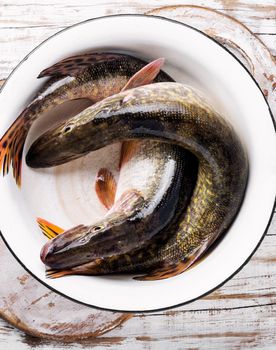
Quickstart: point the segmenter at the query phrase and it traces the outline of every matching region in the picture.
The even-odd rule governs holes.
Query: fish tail
[[[47,238],[51,239],[56,237],[60,234],[64,232],[65,230],[53,224],[46,220],[41,218],[37,218],[37,222],[42,232]]]
[[[105,168],[101,168],[98,172],[95,182],[95,188],[98,198],[103,205],[108,209],[112,207],[114,203],[117,185],[116,181],[111,171]]]
[[[30,127],[29,123],[25,121],[24,113],[22,113],[15,121],[0,140],[0,171],[2,171],[3,176],[7,175],[10,169],[11,164],[12,165],[14,178],[19,188],[21,185],[21,177],[22,159],[23,149],[29,128]]]
[[[9,171],[11,164],[13,169],[13,175],[17,185],[21,188],[21,178],[22,158],[24,145],[29,131],[33,123],[41,114],[65,101],[69,97],[65,94],[61,94],[59,91],[43,98],[36,98],[33,102],[28,105],[13,123],[0,140],[0,171],[2,171],[4,177]]]

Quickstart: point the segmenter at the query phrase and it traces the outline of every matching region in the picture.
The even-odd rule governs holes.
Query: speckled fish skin
[[[23,111],[3,136],[0,141],[0,168],[5,176],[9,172],[11,164],[13,169],[13,175],[18,186],[21,186],[21,178],[22,156],[24,146],[27,135],[32,125],[42,114],[67,101],[76,99],[85,98],[90,100],[94,103],[121,91],[124,86],[135,73],[145,66],[146,63],[142,60],[126,54],[104,52],[98,53],[95,52],[90,54],[79,55],[66,59],[43,71],[38,77],[52,76],[49,82],[47,82],[37,96]],[[173,81],[165,72],[160,72],[155,81]]]
[[[191,196],[191,187],[187,181],[187,169],[190,165],[188,154],[186,162],[186,152],[177,146],[149,140],[145,142],[139,142],[134,157],[121,170],[115,202],[103,219],[93,224],[70,229],[47,243],[42,249],[41,258],[46,265],[57,269],[63,269],[86,263],[99,258],[104,259],[120,255],[147,245],[149,241],[153,242],[164,238],[164,233],[160,234],[164,228],[170,224],[179,214],[177,210],[179,201],[181,201],[183,209]],[[130,168],[134,171],[129,173]]]
[[[127,149],[132,151],[127,153],[128,161],[125,160],[120,173],[119,187],[116,196],[116,202],[113,208],[106,216],[104,220],[91,226],[79,226],[77,230],[73,229],[65,233],[43,248],[41,254],[42,260],[49,265],[57,267],[67,267],[87,260],[91,260],[99,255],[106,258],[111,254],[120,254],[136,246],[140,247],[157,233],[175,217],[175,208],[179,196],[184,196],[179,190],[183,175],[183,164],[185,160],[184,151],[180,151],[177,146],[150,141],[133,141],[128,143]],[[159,59],[152,62],[140,70],[129,80],[124,89],[137,85],[149,83],[157,76],[164,59]],[[82,257],[79,253],[79,248],[75,246],[75,242],[70,246],[70,241],[73,237],[79,240],[79,244],[82,245]],[[97,238],[97,255],[93,254],[93,238]],[[133,235],[129,234],[129,239],[121,239],[129,230]],[[88,236],[91,237],[88,244],[83,244]],[[160,74],[159,79],[166,78],[165,74]],[[71,250],[68,258],[67,250]],[[112,242],[117,239],[116,245]]]
[[[110,97],[87,109],[69,121],[41,136],[31,147],[27,156],[27,163],[34,167],[46,167],[64,163],[111,143],[127,139],[144,138],[171,143],[185,148],[193,153],[199,161],[198,179],[189,205],[185,214],[176,231],[172,232],[166,243],[159,246],[152,258],[148,260],[144,267],[158,265],[156,272],[157,278],[162,278],[162,269],[167,270],[171,267],[181,272],[192,264],[221,234],[227,230],[233,221],[242,203],[248,176],[248,161],[246,153],[237,135],[230,124],[211,107],[200,92],[188,86],[177,83],[158,83],[127,91]],[[150,275],[154,278],[155,270]],[[93,267],[89,270],[93,273]],[[167,278],[167,272],[163,275]]]
[[[178,197],[175,204],[175,213],[169,224],[156,235],[155,239],[150,241],[148,245],[140,249],[135,249],[127,254],[117,254],[107,258],[101,259],[95,259],[83,264],[80,264],[71,268],[52,269],[52,268],[46,270],[46,276],[50,278],[56,278],[68,275],[102,275],[118,273],[144,273],[148,272],[146,276],[149,278],[151,270],[163,263],[155,258],[160,246],[166,242],[169,236],[179,228],[179,224],[182,220],[186,209],[190,201],[197,178],[198,162],[196,158],[189,152],[183,151],[183,154],[179,153],[180,156],[184,157],[185,162],[182,161],[182,179]],[[56,236],[61,233],[52,223],[46,223],[46,233],[50,232]],[[128,163],[128,168],[122,170],[129,171],[132,165]],[[45,224],[41,229],[45,235]],[[181,152],[181,148],[178,147],[178,152]],[[133,159],[135,162],[136,155]],[[64,234],[64,230],[60,231]],[[61,239],[63,239],[61,234]],[[47,231],[48,226],[49,230]]]

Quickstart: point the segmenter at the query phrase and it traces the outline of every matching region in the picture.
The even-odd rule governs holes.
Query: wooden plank
[[[0,79],[6,78],[10,73],[25,56],[39,44],[57,31],[57,29],[53,28],[40,28],[10,29],[6,28],[4,29],[0,29],[0,45],[1,49],[0,64]]]
[[[275,343],[276,338],[271,320],[275,315],[276,308],[275,305],[269,305],[262,307],[248,308],[242,309],[214,311],[210,310],[203,310],[197,313],[191,312],[184,312],[179,315],[172,312],[166,316],[166,318],[153,315],[147,317],[137,316],[128,322],[123,329],[112,332],[108,335],[118,337],[123,334],[123,330],[128,335],[127,339],[122,340],[121,348],[144,349],[148,346],[152,349],[228,349],[253,348],[261,345],[261,349],[267,349]],[[214,327],[215,323],[219,328]],[[117,349],[121,349],[118,345]]]
[[[24,56],[41,42],[53,34],[57,31],[74,22],[70,17],[71,12],[67,15],[54,21],[55,16],[45,16],[51,8],[51,6],[45,6],[37,1],[31,5],[24,1],[14,0],[10,5],[2,1],[2,15],[0,18],[0,44],[2,48],[0,63],[0,79],[7,77],[11,71],[19,62]],[[70,1],[68,6],[78,13],[79,17],[83,14],[83,9],[88,9],[95,6],[94,15],[97,16],[111,13],[110,7],[117,3],[118,0],[111,2],[106,0],[98,2],[99,0],[90,4],[89,2],[83,1],[75,6],[74,1]],[[265,7],[261,2],[255,1],[252,6],[252,2],[245,1],[238,3],[239,9],[250,14],[262,11],[262,17],[268,19],[270,15],[274,20],[276,13],[276,6],[273,6],[274,1],[267,1]],[[149,10],[144,3],[136,2],[128,2],[128,7],[115,8],[114,13],[127,10],[131,13]],[[271,50],[272,54],[276,55],[276,35],[273,35],[276,31],[275,27],[271,34],[260,34],[259,36],[268,46]],[[222,2],[214,1],[207,1],[206,4],[220,10],[234,12],[233,5],[233,1]],[[24,4],[28,10],[24,15],[24,20],[22,20],[22,13],[16,12],[15,5],[21,8]],[[66,12],[67,10],[63,8],[64,3],[59,0],[52,0],[53,4],[56,3],[60,8]],[[155,8],[156,2],[151,0],[147,5],[150,8]],[[35,18],[39,23],[34,24],[28,21],[29,16],[31,21]],[[9,10],[16,19],[9,18]],[[159,5],[166,5],[166,2],[161,1]],[[79,21],[85,19],[86,17],[80,17]],[[235,12],[236,18],[239,17]],[[39,9],[39,13],[35,13]],[[5,25],[9,22],[9,26]],[[45,17],[40,18],[41,15]],[[274,25],[276,21],[273,21]]]
[[[0,2],[1,12],[0,27],[12,28],[23,27],[33,27],[50,26],[61,27],[84,20],[85,19],[105,15],[112,13],[142,13],[157,7],[183,4],[183,0],[174,0],[173,3],[169,0],[152,0],[144,1],[134,0],[130,1],[126,0],[84,0],[80,1],[72,0],[51,0],[46,3],[40,0],[36,0],[31,2],[27,0],[15,0],[11,1],[1,0]],[[241,0],[240,1],[232,0],[223,1],[217,0],[210,0],[200,1],[186,0],[185,5],[198,5],[212,8],[221,11],[234,17],[242,22],[251,29],[254,33],[272,33],[276,26],[275,19],[276,6],[274,0],[261,1]]]
[[[31,3],[26,0],[13,0],[8,3],[4,0],[0,0],[0,45],[1,49],[0,66],[0,79],[7,77],[13,68],[33,49],[44,40],[58,31],[69,25],[85,20],[90,17],[94,17],[116,13],[143,13],[162,6],[171,5],[171,1],[165,0],[158,1],[154,0],[145,1],[99,0],[92,1],[85,0],[78,2],[71,0],[65,2],[62,0],[51,0],[48,7],[44,3],[36,0]],[[222,12],[233,16],[245,24],[256,33],[262,33],[259,36],[271,50],[273,55],[276,55],[276,36],[271,34],[276,34],[276,8],[275,1],[267,0],[265,5],[260,1],[254,1],[254,5],[250,0],[238,1],[229,1],[207,0],[196,4],[209,6]],[[182,4],[181,0],[175,0],[174,4]],[[192,4],[195,2],[190,0],[185,2],[185,4]]]
[[[276,214],[274,214],[274,215],[271,222],[267,235],[276,235]]]
[[[25,56],[38,45],[43,41],[49,37],[57,32],[57,28],[53,27],[42,28],[38,27],[39,28],[26,28],[22,29],[18,28],[16,29],[0,28],[0,45],[1,49],[0,64],[0,79],[6,78],[10,73]],[[270,50],[272,54],[276,56],[276,35],[259,35],[260,39],[265,43]]]
[[[173,312],[165,316],[153,315],[145,317],[141,315],[137,315],[125,324],[125,326],[112,331],[104,336],[91,340],[80,341],[74,344],[58,343],[36,339],[25,335],[17,330],[13,331],[9,330],[0,320],[0,340],[4,335],[5,341],[2,347],[8,350],[20,349],[21,350],[29,350],[37,347],[40,350],[53,349],[57,350],[66,349],[90,349],[101,350],[112,349],[121,350],[130,349],[134,350],[153,349],[164,350],[168,349],[172,350],[185,349],[243,349],[247,348],[270,349],[275,349],[276,335],[273,320],[275,320],[276,305],[267,305],[259,307],[217,311],[207,310],[203,310],[199,312],[184,312],[180,314],[173,314]]]
[[[76,340],[95,337],[105,333],[128,320],[131,315],[117,312],[115,313],[88,307],[71,301],[50,290],[35,279],[25,271],[21,265],[17,262],[4,243],[0,238],[0,273],[1,277],[0,290],[0,317],[6,320],[13,325],[27,333],[37,337],[63,341]]]
[[[270,51],[273,56],[276,56],[276,34],[258,34],[257,37],[268,47]],[[276,22],[276,19],[275,20]]]

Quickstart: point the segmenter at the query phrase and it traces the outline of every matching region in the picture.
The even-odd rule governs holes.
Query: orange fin
[[[61,270],[47,269],[45,273],[47,279],[48,278],[53,279],[62,277],[67,275],[71,275],[74,274],[74,271],[69,269],[67,270]]]
[[[95,182],[95,188],[98,198],[103,205],[108,209],[109,209],[113,206],[115,198],[116,190],[117,186],[116,181],[113,175],[109,170],[105,168],[101,168],[98,172]]]
[[[176,264],[168,265],[164,265],[163,267],[157,268],[151,272],[145,275],[141,276],[134,277],[135,280],[146,281],[150,281],[166,279],[172,277],[176,276],[184,272],[191,265],[191,261],[190,260],[186,262],[180,262]]]
[[[89,53],[77,55],[66,58],[47,68],[42,71],[38,76],[38,78],[49,76],[74,76],[78,74],[85,69],[90,66],[97,63],[115,60],[122,56],[122,54],[111,53],[105,52],[107,53],[102,53],[92,52],[94,53]]]
[[[140,142],[138,141],[124,141],[122,144],[121,149],[121,153],[119,165],[119,169],[121,169],[123,165],[129,161],[136,153],[138,151]]]
[[[132,76],[127,83],[123,88],[122,91],[144,85],[150,84],[156,77],[159,74],[160,70],[164,63],[165,59],[164,58],[160,58],[151,62],[145,66]]]
[[[18,186],[21,187],[21,177],[22,159],[23,149],[26,138],[28,127],[24,124],[26,124],[23,112],[15,121],[0,140],[0,172],[2,169],[3,176],[7,175],[12,164],[13,170],[13,175]]]
[[[54,238],[60,234],[62,234],[65,230],[53,224],[46,220],[41,218],[37,218],[37,222],[42,232],[46,237],[50,239]]]

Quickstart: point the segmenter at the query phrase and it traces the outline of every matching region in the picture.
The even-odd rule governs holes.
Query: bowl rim
[[[143,314],[153,312],[163,311],[179,307],[191,303],[208,295],[225,284],[227,282],[245,267],[260,246],[269,228],[276,209],[276,195],[275,193],[272,209],[265,230],[262,235],[256,246],[250,254],[240,266],[229,276],[220,283],[206,292],[192,299],[166,307],[141,310],[128,310],[107,308],[83,302],[67,295],[54,288],[43,281],[25,266],[25,265],[17,256],[11,247],[8,243],[0,228],[0,236],[8,249],[17,261],[30,275],[47,288],[61,296],[66,298],[76,303],[92,308],[100,310],[114,312],[137,313]],[[259,84],[249,70],[232,52],[210,36],[198,29],[185,23],[172,19],[161,16],[141,14],[131,14],[125,13],[123,14],[118,14],[106,15],[88,19],[69,26],[55,33],[44,40],[27,54],[17,65],[8,76],[0,90],[0,94],[10,78],[20,67],[23,62],[46,42],[56,36],[72,28],[76,27],[85,23],[99,20],[107,18],[122,17],[133,17],[152,18],[166,21],[186,27],[197,32],[211,40],[233,57],[248,74],[255,84],[261,93],[268,109],[270,116],[271,117],[275,135],[276,135],[276,120],[275,120],[271,109]]]

